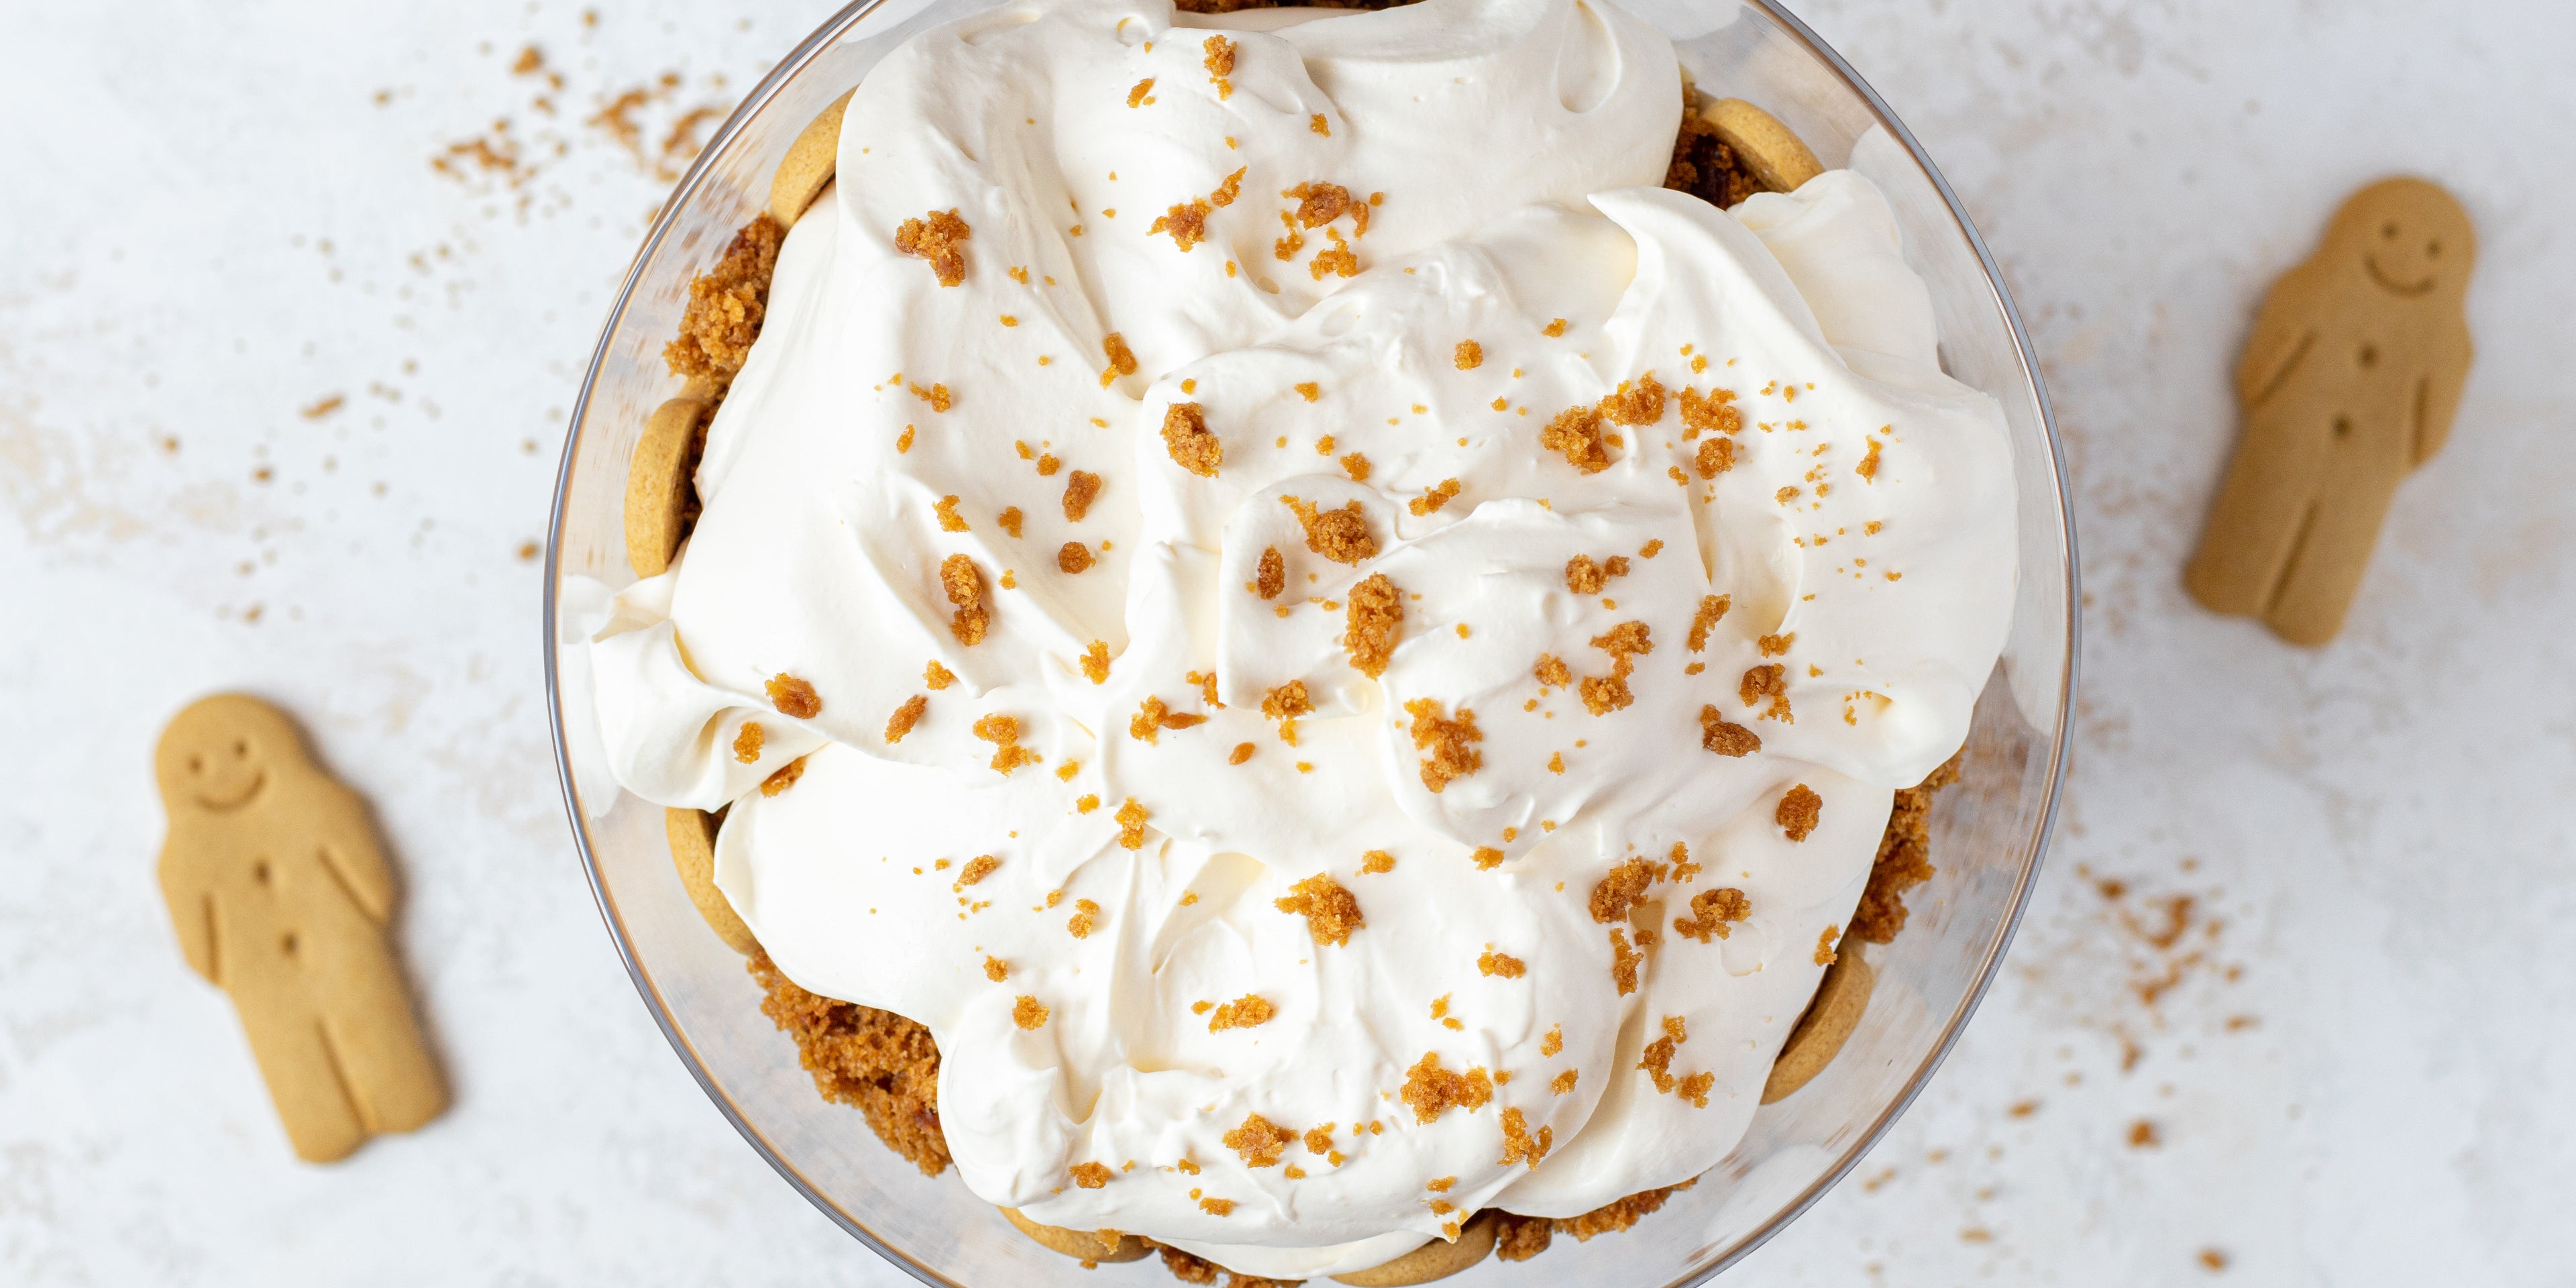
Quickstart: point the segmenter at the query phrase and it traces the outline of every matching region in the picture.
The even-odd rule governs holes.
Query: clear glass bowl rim
[[[2016,881],[2002,925],[1942,1033],[1899,1091],[1824,1173],[1751,1234],[1667,1287],[1692,1288],[1744,1259],[1802,1214],[1851,1171],[1920,1094],[1960,1037],[2001,967],[2053,838],[2071,746],[2068,730],[2080,666],[2080,597],[2078,547],[2062,444],[2036,354],[1998,265],[1945,176],[1886,102],[1843,57],[1777,0],[1738,0],[1761,13],[1846,85],[1927,176],[1982,270],[1994,303],[2007,325],[2044,434],[2063,547],[2064,656],[2040,820],[2029,857]],[[752,88],[709,140],[665,201],[620,283],[571,410],[549,517],[542,613],[544,675],[550,731],[565,808],[584,874],[622,964],[655,1022],[697,1084],[747,1143],[799,1194],[842,1229],[891,1264],[929,1285],[956,1286],[853,1220],[781,1155],[710,1075],[641,964],[608,892],[577,797],[566,738],[557,654],[561,542],[582,424],[614,336],[647,266],[719,156],[778,92],[844,33],[890,0],[853,0],[810,33]]]

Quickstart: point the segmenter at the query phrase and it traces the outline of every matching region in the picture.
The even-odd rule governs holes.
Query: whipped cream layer
[[[920,35],[872,70],[845,117],[836,186],[783,244],[763,332],[709,431],[697,528],[670,572],[626,589],[592,648],[603,734],[622,784],[658,804],[730,810],[718,841],[717,882],[780,966],[807,989],[914,1017],[940,1042],[942,1125],[973,1192],[1053,1226],[1139,1231],[1257,1276],[1302,1277],[1366,1267],[1456,1230],[1481,1207],[1562,1217],[1705,1171],[1734,1145],[1864,883],[1892,798],[1956,750],[2006,631],[2015,572],[2011,465],[1997,406],[1939,373],[1930,305],[1877,190],[1842,170],[1725,212],[1659,184],[1682,106],[1675,55],[1650,27],[1589,0],[1437,0],[1375,13],[1174,14],[1165,3],[1063,0],[984,14]],[[904,222],[954,210],[964,239],[899,246]]]

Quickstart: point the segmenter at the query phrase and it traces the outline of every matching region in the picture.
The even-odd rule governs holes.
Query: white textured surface
[[[586,29],[572,6],[462,2],[412,14],[288,1],[213,8],[0,3],[0,446],[0,706],[15,734],[0,777],[0,1281],[46,1283],[900,1283],[763,1168],[682,1073],[618,970],[566,844],[544,732],[533,563],[564,407],[659,182],[581,120],[617,91],[677,69],[678,89],[640,111],[652,147],[681,107],[727,101],[829,7],[628,5]],[[2407,4],[1896,4],[1847,0],[1808,10],[1940,159],[2004,264],[2049,370],[2085,521],[2088,667],[2075,778],[2052,864],[2003,980],[1932,1089],[1847,1184],[1729,1279],[1754,1284],[2190,1283],[2215,1247],[2240,1283],[2546,1282],[2576,1255],[2560,1201],[2576,1188],[2576,1056],[2567,867],[2576,749],[2567,624],[2576,621],[2576,460],[2562,446],[2576,250],[2558,231],[2576,189],[2547,132],[2571,117],[2576,17],[2553,5],[2492,3],[2446,18]],[[225,1004],[179,963],[149,873],[160,830],[147,748],[169,710],[218,686],[270,693],[310,725],[326,761],[373,798],[408,883],[403,940],[459,1097],[447,1119],[325,1170],[290,1160]],[[2344,190],[2401,168],[2450,182],[2478,217],[2485,246],[2471,314],[2482,352],[2451,448],[2404,490],[2345,639],[2315,655],[2191,608],[2175,576],[2233,431],[2222,378],[2261,285],[2305,250]],[[501,117],[570,145],[520,190],[439,177],[427,158]],[[2199,898],[2187,938],[2158,950],[2081,871],[2123,879],[2148,930],[2173,894]],[[533,38],[568,77],[550,121],[506,65]],[[347,406],[318,420],[297,411],[336,391]]]

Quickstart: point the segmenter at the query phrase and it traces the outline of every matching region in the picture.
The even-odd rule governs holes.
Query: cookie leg
[[[443,1076],[421,1033],[404,980],[388,946],[380,940],[343,959],[347,972],[323,1003],[330,1009],[321,1022],[348,1082],[357,1113],[370,1132],[406,1132],[424,1125],[444,1111],[448,1102]]]
[[[2273,601],[2310,514],[2325,464],[2326,434],[2289,416],[2250,415],[2195,552],[2185,570],[2186,589],[2207,608],[2224,615],[2261,616]]]
[[[236,993],[236,1005],[255,1058],[296,1155],[307,1162],[331,1162],[347,1156],[367,1139],[369,1132],[359,1114],[321,1020],[296,999],[265,993],[247,996]]]
[[[2340,630],[2365,573],[2396,486],[2396,479],[2383,472],[2341,467],[2332,470],[2289,557],[2277,591],[2261,613],[2263,622],[2284,640],[2313,647],[2329,642]]]

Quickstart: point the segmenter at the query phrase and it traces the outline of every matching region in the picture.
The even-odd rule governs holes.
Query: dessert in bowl
[[[754,219],[694,288],[667,376],[648,384],[630,289],[580,417],[608,423],[604,381],[641,403],[694,376],[627,456],[626,551],[645,578],[614,592],[563,526],[584,503],[585,432],[568,460],[554,623],[569,787],[610,915],[674,1038],[772,1158],[915,1267],[970,1281],[1042,1249],[961,1241],[977,1199],[1097,1260],[1163,1245],[1176,1269],[1403,1283],[1468,1249],[1624,1224],[1698,1177],[1704,1247],[1655,1249],[1632,1276],[1659,1283],[1719,1263],[1837,1171],[1926,1071],[1998,955],[2046,824],[2066,680],[2063,520],[2036,385],[1964,231],[1891,133],[1864,133],[1834,171],[1765,145],[1778,120],[1721,109],[1765,48],[1758,14],[1678,47],[1657,25],[1574,0],[1436,0],[1396,11],[1195,13],[1089,2],[927,13],[858,45],[854,14],[789,61],[686,181],[637,275],[669,291],[720,257],[669,244],[674,219],[701,202],[699,235],[747,220],[752,128],[772,112],[814,117]],[[721,982],[657,967],[608,850],[655,839],[625,790],[672,811],[659,888],[748,948],[817,1074],[941,1182],[904,1182],[861,1159],[854,1115],[747,1103],[740,1067],[783,1064],[736,975],[731,1022],[673,995]],[[1926,783],[1966,743],[2000,853],[1950,857],[1923,986],[1885,986],[1921,927],[1869,964],[1858,939],[1889,937],[1920,861]],[[1863,1103],[1823,1106],[1838,1077]]]

